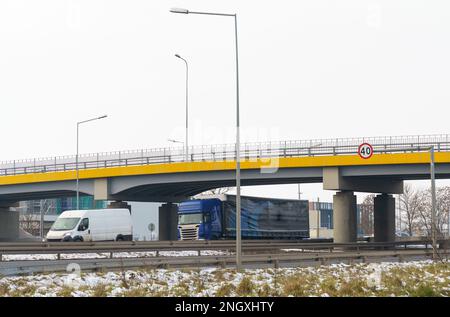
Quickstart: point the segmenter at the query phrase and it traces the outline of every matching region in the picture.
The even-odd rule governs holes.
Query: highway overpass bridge
[[[430,158],[429,149],[432,145],[435,150],[436,178],[450,178],[450,135],[429,135],[422,136],[374,137],[368,138],[326,139],[242,144],[241,149],[242,186],[255,185],[301,183],[323,183],[324,189],[339,191],[334,197],[335,240],[339,242],[356,241],[356,200],[355,191],[379,193],[375,200],[375,240],[380,241],[394,240],[395,204],[392,194],[403,193],[403,180],[430,179]],[[103,199],[115,201],[148,201],[165,202],[161,209],[165,219],[160,228],[163,237],[173,238],[176,233],[176,209],[171,203],[181,201],[212,188],[235,186],[235,145],[192,146],[189,150],[189,159],[185,160],[184,148],[168,148],[79,155],[78,161],[80,194],[94,195],[94,199]],[[76,171],[77,165],[75,155],[27,160],[17,160],[0,163],[0,206],[5,212],[18,201],[69,196],[75,195]],[[374,155],[368,159],[362,159],[357,153],[359,144],[368,142],[374,147]],[[11,213],[2,212],[0,217],[9,218]],[[0,233],[3,223],[9,223],[0,219]]]

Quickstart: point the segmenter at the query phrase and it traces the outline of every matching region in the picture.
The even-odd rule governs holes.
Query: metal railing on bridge
[[[427,147],[434,146],[436,152],[450,151],[450,138],[448,134],[432,135],[396,136],[350,138],[322,139],[249,143],[241,144],[241,160],[254,160],[262,158],[285,157],[299,157],[331,155],[345,155],[356,154],[360,144],[366,142],[372,145],[375,153],[416,152],[425,152]],[[134,150],[85,154],[79,155],[78,164],[78,169],[86,169],[155,164],[162,163],[185,162],[185,149],[181,147],[161,148]],[[0,162],[0,176],[24,174],[69,171],[76,169],[76,155],[69,156],[59,156],[47,158],[41,158]],[[193,146],[188,148],[190,162],[213,161],[233,161],[236,157],[236,149],[234,144],[223,144],[221,145]]]

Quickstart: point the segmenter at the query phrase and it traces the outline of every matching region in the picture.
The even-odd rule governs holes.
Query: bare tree
[[[435,223],[436,228],[437,238],[445,236],[445,229],[448,223],[448,219],[450,207],[450,187],[446,186],[446,187],[437,188],[436,193],[436,225]],[[432,221],[431,194],[431,190],[424,190],[423,192],[424,202],[422,208],[419,209],[420,217],[420,226],[425,230],[427,235],[430,236],[431,235]]]
[[[412,236],[422,228],[421,219],[424,209],[424,205],[426,199],[423,192],[416,190],[409,184],[405,184],[403,194],[399,195],[400,203],[400,208],[401,218],[404,223],[406,223],[406,228],[410,236]]]
[[[371,193],[371,195],[366,196],[363,202],[360,206],[360,217],[361,229],[365,235],[369,235],[373,234],[373,230],[374,200],[375,195]]]
[[[403,194],[399,195],[400,207],[400,214],[402,222],[406,224],[406,229],[410,236],[421,234],[431,237],[431,194],[430,190],[416,190],[409,184],[405,184]],[[436,228],[438,237],[443,237],[448,227],[450,208],[450,186],[437,188],[436,193]],[[360,206],[360,223],[362,231],[366,234],[373,234],[374,195],[368,195]]]
[[[39,236],[40,226],[39,221],[37,221],[36,216],[32,214],[21,214],[19,220],[19,224],[20,228],[29,233],[35,236]]]
[[[437,199],[438,221],[438,228],[441,235],[445,235],[445,226],[448,234],[450,221],[449,216],[450,218],[450,186],[446,186],[438,189],[437,195]]]

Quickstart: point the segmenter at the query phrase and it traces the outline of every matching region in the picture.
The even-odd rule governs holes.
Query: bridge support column
[[[391,242],[395,241],[395,199],[392,195],[386,194],[377,195],[374,199],[374,242]]]
[[[95,179],[94,182],[94,200],[108,200],[109,196],[109,183],[107,178],[104,178],[100,179]]]
[[[177,234],[178,228],[178,206],[172,203],[167,203],[159,206],[159,240],[177,240],[178,238]]]
[[[119,201],[114,201],[108,204],[107,208],[124,208],[129,209],[129,210],[131,214],[131,207],[127,202]]]
[[[6,207],[0,207],[0,241],[15,241],[19,239],[19,212],[10,210],[10,208]]]
[[[357,209],[357,202],[356,197],[352,191],[342,191],[336,193],[333,197],[333,208],[334,230],[334,243],[352,243],[357,241],[357,225],[356,221]]]

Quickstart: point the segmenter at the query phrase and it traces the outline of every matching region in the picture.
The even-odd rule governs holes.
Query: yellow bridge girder
[[[430,164],[430,154],[426,152],[414,153],[375,154],[369,159],[363,159],[356,155],[315,156],[307,157],[278,157],[255,159],[241,160],[241,170],[262,169],[273,169],[319,167],[357,166],[386,165],[421,164]],[[205,172],[229,170],[234,170],[236,167],[236,162],[232,160],[227,161],[178,162],[141,165],[79,169],[79,179],[90,179],[140,175],[161,174],[196,172]],[[65,171],[38,173],[34,173],[0,176],[0,185],[26,184],[48,182],[76,180],[76,170],[69,171]],[[450,152],[435,152],[435,163],[450,163]]]

